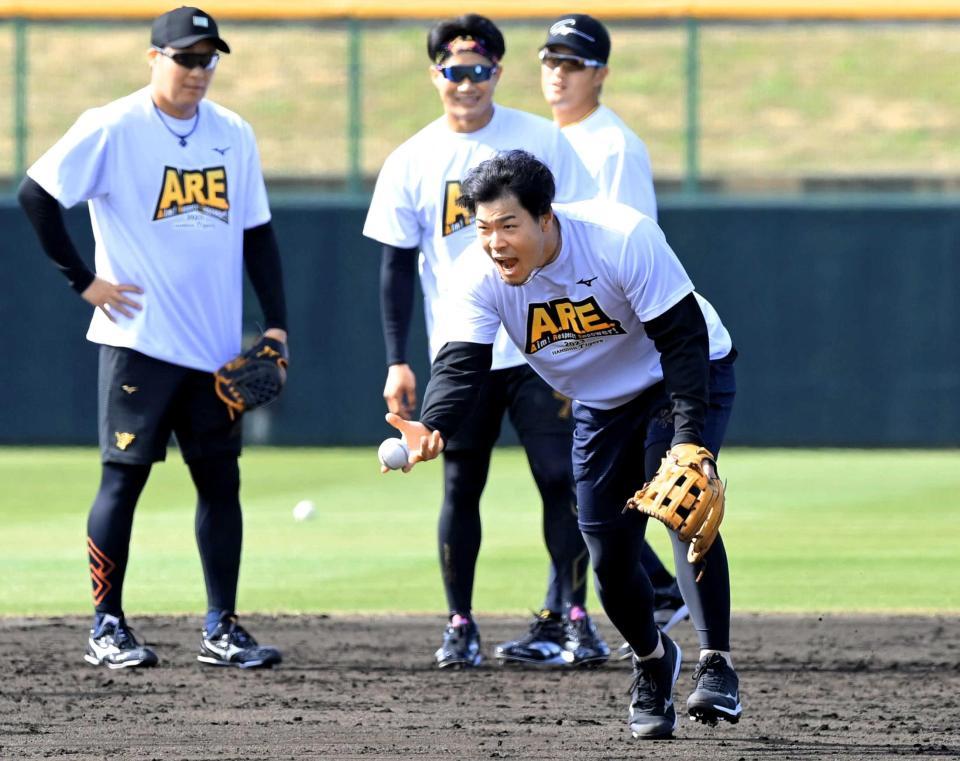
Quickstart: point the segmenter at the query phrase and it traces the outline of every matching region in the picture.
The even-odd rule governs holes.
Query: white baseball
[[[378,450],[378,458],[381,464],[389,469],[394,470],[399,469],[408,464],[409,451],[405,443],[399,438],[388,438],[381,443]]]
[[[315,515],[316,509],[314,502],[311,500],[302,500],[293,507],[293,517],[295,521],[301,522],[312,519]]]

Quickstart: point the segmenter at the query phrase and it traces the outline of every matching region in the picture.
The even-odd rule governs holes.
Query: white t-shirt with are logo
[[[527,150],[545,164],[554,175],[557,200],[562,202],[595,198],[597,191],[596,184],[570,144],[555,125],[542,117],[497,105],[491,121],[481,129],[468,133],[457,133],[449,128],[445,116],[435,120],[392,152],[381,169],[363,230],[364,235],[386,245],[420,249],[420,274],[432,360],[443,345],[437,340],[438,329],[446,317],[439,311],[440,297],[451,285],[451,269],[464,250],[476,240],[476,227],[472,217],[456,204],[461,183],[468,171],[500,152],[515,149]],[[493,369],[499,369],[520,365],[524,360],[504,334],[494,342]]]
[[[608,410],[622,405],[663,378],[660,355],[642,325],[668,311],[695,288],[655,221],[625,205],[596,200],[554,206],[563,241],[558,257],[521,286],[505,284],[478,242],[463,254],[456,273],[457,290],[444,299],[446,319],[443,340],[491,344],[501,324],[533,369],[555,390],[590,407]]]
[[[194,369],[212,371],[240,352],[242,325],[243,231],[269,222],[271,217],[255,139],[251,127],[234,113],[206,99],[199,104],[199,119],[184,146],[171,131],[184,135],[194,127],[194,118],[184,121],[156,113],[148,87],[104,106],[88,110],[28,171],[28,175],[67,208],[87,200],[96,244],[96,273],[106,281],[139,285],[145,293],[128,295],[143,306],[131,319],[115,312],[116,324],[96,309],[86,337],[96,343],[131,348],[152,357]]]

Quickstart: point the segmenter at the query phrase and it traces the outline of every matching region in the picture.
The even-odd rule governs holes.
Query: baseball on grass
[[[399,438],[388,438],[381,443],[378,450],[378,459],[383,466],[389,469],[394,470],[402,468],[408,464],[409,451],[405,443]]]
[[[300,522],[312,519],[316,511],[315,505],[312,500],[302,500],[293,507],[293,516],[296,521]]]

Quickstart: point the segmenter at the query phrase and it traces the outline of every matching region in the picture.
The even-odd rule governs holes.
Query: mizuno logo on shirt
[[[195,170],[179,169],[167,166],[164,170],[157,204],[152,220],[157,221],[193,212],[197,212],[214,217],[226,223],[229,219],[229,205],[227,175],[225,167],[219,166]]]
[[[599,277],[597,276],[590,278],[583,278],[577,281],[577,284],[582,284],[588,287],[591,287],[593,282]]]
[[[594,297],[591,296],[581,301],[573,302],[565,298],[543,303],[532,303],[528,305],[528,311],[525,350],[527,354],[533,354],[555,343],[563,341],[580,341],[590,338],[626,334],[620,322],[607,316],[601,308]]]

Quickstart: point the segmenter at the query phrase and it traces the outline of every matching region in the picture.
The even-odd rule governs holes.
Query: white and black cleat
[[[520,638],[498,644],[495,649],[495,660],[500,665],[514,665],[536,667],[566,667],[574,655],[566,649],[569,634],[561,615],[545,609],[535,615],[526,635]]]
[[[739,679],[734,669],[729,666],[725,658],[718,653],[713,653],[701,659],[696,668],[693,677],[697,686],[687,701],[688,714],[692,720],[711,726],[716,726],[720,720],[735,724],[739,722],[742,711],[742,707],[739,696]]]
[[[269,668],[282,662],[281,653],[274,647],[258,645],[256,641],[237,621],[236,616],[229,615],[223,617],[211,633],[203,630],[198,661],[208,665],[237,667],[242,669]]]
[[[95,629],[91,629],[87,644],[84,660],[92,665],[101,665],[111,669],[155,666],[158,662],[158,657],[152,650],[138,642],[122,616],[118,617],[108,614],[103,617]]]
[[[678,723],[673,697],[673,690],[680,672],[682,654],[679,646],[662,633],[661,638],[665,653],[660,659],[633,660],[634,672],[630,690],[631,700],[628,713],[628,725],[634,738],[649,740],[670,738]]]

